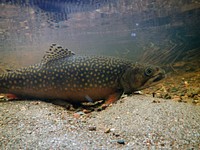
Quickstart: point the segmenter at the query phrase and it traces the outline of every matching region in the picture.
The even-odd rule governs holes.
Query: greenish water
[[[200,55],[200,40],[199,36],[200,30],[200,3],[197,1],[192,1],[182,0],[178,3],[172,0],[162,2],[149,0],[144,1],[132,0],[121,0],[85,1],[81,0],[63,1],[19,1],[11,0],[9,1],[0,1],[0,12],[0,62],[6,64],[28,65],[39,61],[51,43],[56,43],[68,48],[79,54],[108,55],[126,58],[141,62],[164,65],[169,64],[173,64],[180,61],[195,61],[199,65],[198,59]]]

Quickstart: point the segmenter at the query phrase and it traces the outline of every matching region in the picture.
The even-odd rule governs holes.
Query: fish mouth
[[[160,83],[161,80],[167,77],[166,76],[166,75],[164,70],[163,70],[158,73],[151,79],[150,79],[149,83],[150,81],[150,86],[153,86],[159,83]]]
[[[151,78],[146,82],[145,83],[143,86],[136,90],[141,90],[155,85],[159,83],[160,83],[160,81],[166,77],[165,72],[166,71],[162,71],[158,73],[153,77]]]
[[[153,79],[152,82],[158,82],[165,78],[165,73],[161,73],[157,74]]]

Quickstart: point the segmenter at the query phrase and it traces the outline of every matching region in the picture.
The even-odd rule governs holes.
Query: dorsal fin
[[[42,63],[45,64],[49,62],[63,58],[68,57],[75,55],[75,53],[67,49],[65,49],[60,46],[56,44],[52,44],[50,47],[49,52],[48,50],[44,56],[43,55]]]

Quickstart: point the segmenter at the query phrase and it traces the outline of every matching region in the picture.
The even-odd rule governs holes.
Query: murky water
[[[0,93],[0,134],[0,146],[3,149],[22,149],[31,148],[42,149],[46,148],[53,149],[57,148],[62,149],[91,149],[91,147],[97,149],[140,149],[156,149],[196,149],[200,148],[199,140],[200,136],[199,126],[200,102],[200,6],[199,0],[0,0],[0,74],[4,71],[30,65],[39,62],[52,43],[56,43],[70,49],[78,54],[107,55],[125,58],[135,61],[159,65],[165,69],[168,77],[164,81],[157,85],[146,89],[142,91],[143,95],[126,97],[116,104],[104,111],[100,112],[92,112],[91,114],[77,117],[78,113],[83,112],[76,109],[77,113],[46,103],[35,101],[7,101],[6,95]],[[125,144],[119,146],[118,140],[124,140]],[[95,127],[95,131],[88,130],[89,127]]]
[[[163,1],[147,0],[143,1],[133,0],[105,0],[101,1],[95,0],[75,0],[67,1],[63,0],[59,1],[27,1],[3,0],[0,4],[0,12],[1,16],[0,21],[0,51],[1,63],[11,64],[28,65],[39,61],[51,43],[57,43],[72,50],[76,53],[84,54],[107,55],[117,56],[131,59],[135,61],[148,62],[155,64],[171,64],[184,59],[185,61],[197,58],[200,54],[199,50],[200,46],[199,30],[200,22],[200,3],[197,1],[182,0],[177,2],[172,0],[168,1]]]

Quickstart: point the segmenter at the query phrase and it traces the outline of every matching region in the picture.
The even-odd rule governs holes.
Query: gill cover
[[[137,63],[131,67],[128,68],[124,73],[121,78],[120,83],[122,87],[123,88],[125,93],[131,93],[138,90],[141,90],[148,87],[152,85],[155,85],[159,81],[165,77],[165,73],[164,70],[156,66],[144,65],[142,65]]]

